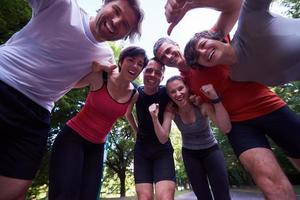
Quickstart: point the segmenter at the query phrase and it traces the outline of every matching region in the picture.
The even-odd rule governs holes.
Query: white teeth
[[[210,61],[214,53],[215,53],[215,49],[213,49],[209,55],[208,57],[208,61]]]
[[[135,75],[135,72],[134,71],[130,71],[129,72],[131,75]]]
[[[108,30],[112,33],[114,32],[114,30],[112,26],[111,27],[111,23],[106,22],[106,26]]]

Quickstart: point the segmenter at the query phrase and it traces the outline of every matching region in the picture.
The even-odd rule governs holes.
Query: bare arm
[[[205,103],[201,105],[201,110],[202,114],[210,118],[213,122],[220,130],[222,133],[226,133],[230,132],[231,128],[231,123],[229,115],[227,111],[220,100],[219,100],[211,104]],[[207,84],[209,85],[205,85],[201,88],[203,92],[209,99],[214,100],[219,99],[219,98],[211,84]]]
[[[75,88],[80,88],[88,86],[90,86],[90,90],[93,91],[98,89],[101,88],[101,87],[103,83],[102,75],[103,71],[104,71],[110,74],[113,73],[115,73],[116,65],[112,64],[107,65],[103,65],[97,62],[93,62],[92,65],[92,72],[91,72],[78,81],[74,87]]]
[[[149,106],[149,111],[152,118],[153,123],[155,131],[156,134],[160,142],[160,143],[164,144],[165,143],[169,140],[169,135],[171,128],[171,123],[174,116],[174,114],[172,111],[171,113],[169,109],[166,109],[164,113],[164,118],[162,126],[158,118],[159,109],[159,105],[157,104],[153,104]],[[171,104],[167,105],[170,106],[170,105]]]
[[[134,132],[136,138],[138,132],[138,128],[137,123],[134,117],[132,112],[133,110],[133,108],[138,98],[138,93],[136,93],[134,97],[132,99],[130,104],[129,105],[125,114],[125,116],[127,120]]]
[[[165,13],[167,21],[171,24],[168,29],[168,35],[170,35],[174,27],[176,26],[189,10],[196,8],[211,8],[217,10],[221,12],[216,24],[214,26],[215,30],[220,32],[225,35],[226,35],[230,32],[237,20],[239,16],[240,9],[243,1],[241,0],[168,0],[165,6]]]

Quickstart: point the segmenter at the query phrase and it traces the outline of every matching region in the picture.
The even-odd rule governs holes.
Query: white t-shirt
[[[15,88],[43,107],[50,111],[52,110],[54,103],[70,90],[80,79],[91,71],[91,65],[92,61],[97,61],[102,63],[106,63],[113,58],[113,52],[107,43],[100,43],[96,41],[91,32],[89,26],[89,17],[79,6],[75,0],[28,0],[32,8],[32,17],[28,24],[18,32],[13,35],[7,42],[0,47],[0,80]]]

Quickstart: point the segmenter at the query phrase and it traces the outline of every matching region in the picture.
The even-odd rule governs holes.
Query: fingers
[[[118,67],[116,65],[109,62],[105,64],[100,64],[99,62],[93,61],[92,64],[92,71],[94,72],[98,72],[102,71],[102,70],[107,72],[108,73],[114,72],[112,71]]]
[[[170,36],[173,29],[177,24],[178,23],[171,23],[167,31],[167,34]]]
[[[214,99],[218,98],[218,96],[212,84],[206,84],[208,85],[203,85],[200,90],[201,90],[202,93],[210,99]]]
[[[159,104],[156,104],[154,103],[150,105],[148,109],[151,116],[157,116],[159,111]]]
[[[170,35],[173,29],[179,22],[182,19],[186,12],[185,9],[183,9],[185,2],[185,0],[168,0],[166,5],[165,6],[165,15],[168,23],[170,23],[170,25],[167,31],[168,35]]]

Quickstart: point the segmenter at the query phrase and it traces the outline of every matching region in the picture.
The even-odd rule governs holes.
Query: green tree
[[[110,192],[119,189],[119,193],[121,197],[126,197],[126,191],[131,186],[126,186],[126,176],[132,176],[132,169],[134,146],[135,140],[131,129],[128,123],[125,119],[119,119],[116,123],[112,130],[107,142],[109,147],[106,163],[107,169],[104,179],[109,181],[113,177],[115,173],[119,180],[119,184],[113,184],[109,190]],[[104,182],[103,187],[108,186],[108,184]]]
[[[31,9],[26,1],[22,0],[1,0],[0,3],[0,44],[4,43],[5,42],[16,32],[26,25],[29,20],[31,16]]]
[[[288,8],[287,13],[290,16],[294,18],[299,18],[300,16],[300,1],[298,0],[281,0],[280,2],[285,6]]]

